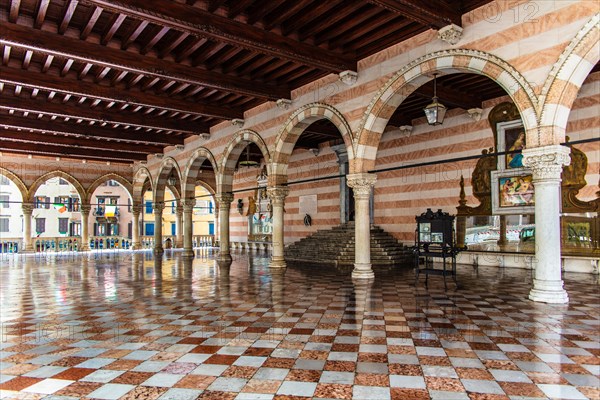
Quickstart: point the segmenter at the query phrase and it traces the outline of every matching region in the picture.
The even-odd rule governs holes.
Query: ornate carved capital
[[[132,210],[132,214],[140,214],[142,210],[142,205],[132,205],[131,210]]]
[[[234,197],[232,193],[221,193],[216,195],[215,194],[215,199],[219,204],[220,207],[225,207],[230,208],[230,203],[233,201]]]
[[[23,214],[27,214],[31,215],[35,207],[34,208],[34,204],[30,203],[22,203],[22,208]]]
[[[377,176],[375,174],[361,173],[351,174],[347,175],[347,185],[353,189],[355,196],[359,195],[366,196],[370,195],[371,189],[375,184],[377,180]]]
[[[188,212],[192,212],[194,207],[196,203],[196,200],[194,199],[186,199],[181,201],[182,209],[184,213]]]
[[[162,214],[163,211],[165,207],[165,204],[161,202],[158,202],[153,205],[153,209],[155,214]]]
[[[285,198],[286,198],[289,193],[289,188],[280,186],[276,186],[278,187],[271,187],[267,189],[267,194],[270,199],[271,199],[273,206],[283,206]]]
[[[462,37],[463,28],[454,24],[450,24],[442,28],[438,32],[438,38],[452,45],[454,45],[458,43]]]
[[[82,215],[89,215],[90,212],[92,207],[90,206],[92,205],[85,204],[80,206],[80,211]]]
[[[563,166],[570,164],[570,148],[560,145],[553,145],[549,146],[539,147],[522,150],[523,160],[523,165],[532,169],[533,181],[556,180],[560,181]]]

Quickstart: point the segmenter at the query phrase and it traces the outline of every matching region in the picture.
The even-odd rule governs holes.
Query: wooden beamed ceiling
[[[429,29],[438,29],[451,23],[459,25],[463,14],[485,4],[491,0],[440,0],[435,7],[418,0],[268,0],[259,2],[248,0],[0,0],[0,151],[100,159],[127,162],[144,159],[147,154],[160,153],[167,146],[183,144],[187,137],[210,132],[211,127],[224,121],[244,118],[244,112],[265,102],[291,98],[291,91],[328,74],[356,69],[359,60]],[[477,95],[477,81],[472,81],[474,90],[458,90],[459,82],[450,81],[447,93],[443,79],[438,79],[438,96],[447,95],[447,106],[471,108],[485,99],[486,95]],[[325,141],[340,140],[332,126],[316,123],[304,133],[298,146],[312,148]],[[414,94],[424,100],[431,97],[431,88],[426,85]]]

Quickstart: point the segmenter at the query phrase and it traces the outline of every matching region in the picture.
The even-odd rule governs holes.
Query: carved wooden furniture
[[[425,213],[415,217],[417,225],[415,232],[415,245],[414,249],[415,259],[415,286],[418,282],[419,276],[423,272],[426,276],[425,284],[428,285],[428,274],[442,275],[444,279],[444,286],[447,290],[446,280],[446,276],[451,276],[456,284],[456,256],[460,250],[455,244],[454,237],[454,217],[441,210],[434,212],[429,208]],[[433,260],[437,258],[442,260],[442,268],[435,268]]]

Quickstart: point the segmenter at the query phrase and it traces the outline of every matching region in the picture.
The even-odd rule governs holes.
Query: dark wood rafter
[[[333,53],[320,48],[300,42],[233,20],[213,14],[196,7],[191,7],[180,3],[170,2],[167,7],[162,1],[154,0],[131,0],[124,2],[109,0],[84,0],[85,3],[92,4],[110,11],[127,15],[134,18],[150,21],[160,26],[166,27],[197,36],[211,38],[218,41],[253,51],[288,60],[330,72],[340,72],[346,70],[356,70],[356,60],[342,54]]]
[[[273,87],[235,77],[188,67],[183,65],[155,58],[150,58],[137,54],[118,50],[87,42],[65,37],[59,37],[43,31],[36,31],[22,26],[5,24],[0,27],[0,44],[38,51],[60,57],[67,57],[72,60],[93,63],[100,66],[118,69],[160,79],[171,79],[196,85],[200,85],[226,91],[271,100],[290,97],[290,90],[282,87]]]
[[[98,140],[87,138],[80,138],[51,134],[45,134],[37,132],[24,131],[18,127],[2,123],[0,126],[0,138],[16,141],[31,142],[46,142],[62,146],[71,146],[104,150],[108,144],[106,140]],[[160,145],[153,145],[135,144],[127,143],[119,140],[115,140],[120,144],[114,147],[113,151],[139,153],[153,153],[162,152],[163,147]]]
[[[291,97],[292,91],[333,73],[356,69],[358,61],[430,29],[438,29],[451,23],[459,25],[462,15],[486,4],[492,0],[440,0],[433,3],[413,0],[180,0],[0,0],[3,21],[0,25],[0,140],[8,152],[55,155],[130,162],[161,151],[168,146],[179,145],[191,135],[210,132],[212,127],[227,120],[244,118],[245,112],[266,102]],[[456,74],[438,77],[438,98],[449,108],[475,108],[485,101],[505,94],[496,84],[479,76]],[[423,118],[423,107],[432,100],[432,82],[420,87],[404,101],[390,120],[390,124],[411,124],[414,119]],[[296,143],[296,147],[312,149],[323,143],[343,143],[335,126],[322,119],[306,129]]]
[[[205,132],[209,127],[203,127],[196,123],[191,124],[184,121],[177,121],[167,120],[163,118],[154,118],[147,115],[117,113],[104,110],[93,109],[88,107],[79,107],[68,104],[63,104],[47,101],[37,101],[27,100],[17,97],[2,96],[0,99],[0,108],[9,110],[11,109],[26,112],[51,114],[65,118],[82,119],[111,124],[115,125],[132,126],[168,132],[172,131],[180,133],[196,134],[201,132]]]
[[[0,126],[9,127],[16,129],[31,130],[38,132],[47,132],[76,137],[115,140],[121,140],[122,142],[141,143],[166,146],[171,145],[183,144],[183,138],[178,136],[159,134],[142,130],[138,131],[132,130],[115,129],[107,126],[102,127],[100,123],[96,123],[93,127],[88,124],[66,123],[59,124],[51,120],[51,114],[42,114],[42,118],[28,118],[6,115],[6,111],[4,111],[0,122]],[[41,113],[35,113],[38,117]]]
[[[432,27],[438,29],[451,24],[462,26],[460,10],[454,9],[447,4],[443,0],[439,0],[434,3],[420,0],[367,0],[368,2],[398,14],[415,21],[423,25]]]
[[[141,161],[147,159],[147,155],[143,153],[120,152],[113,150],[105,150],[82,148],[71,146],[64,146],[35,142],[31,143],[19,141],[13,141],[0,138],[0,151],[6,151],[20,153],[65,156],[80,158],[99,159],[105,161],[119,160],[120,161]]]

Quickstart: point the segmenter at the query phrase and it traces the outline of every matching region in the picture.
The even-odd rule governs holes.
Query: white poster
[[[299,214],[302,215],[308,214],[312,217],[316,216],[317,212],[317,195],[315,194],[312,195],[299,196]]]

